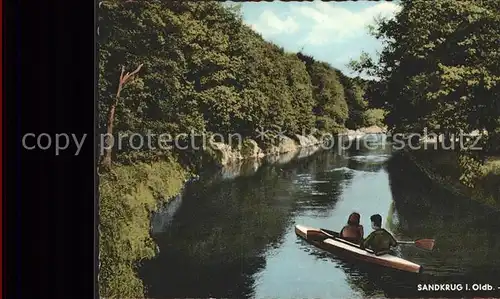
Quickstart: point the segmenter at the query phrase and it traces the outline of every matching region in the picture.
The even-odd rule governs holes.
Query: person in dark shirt
[[[394,237],[385,229],[381,228],[382,218],[379,214],[375,214],[370,217],[372,223],[372,227],[374,230],[361,244],[361,248],[365,248],[370,249],[374,251],[376,255],[380,255],[385,254],[390,252],[391,247],[397,246],[398,244]]]
[[[361,225],[360,224],[360,214],[355,212],[352,212],[348,219],[347,225],[343,227],[341,231],[340,232],[340,238],[344,239],[351,242],[358,244],[363,240],[364,234],[363,226]]]

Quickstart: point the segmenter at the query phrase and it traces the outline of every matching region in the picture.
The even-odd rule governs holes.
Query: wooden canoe
[[[359,245],[342,239],[338,238],[339,233],[322,229],[335,238],[332,238],[325,234],[321,230],[300,225],[295,225],[295,232],[297,235],[313,245],[329,252],[342,255],[363,262],[412,273],[421,273],[423,269],[422,266],[390,254],[386,254],[378,256],[374,254],[371,250],[367,250],[361,249]]]

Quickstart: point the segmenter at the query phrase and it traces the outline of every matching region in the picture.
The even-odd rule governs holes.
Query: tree
[[[394,19],[380,21],[375,31],[376,36],[386,44],[376,64],[364,54],[360,62],[351,65],[359,70],[366,70],[380,78],[377,88],[371,90],[369,97],[377,99],[381,107],[388,111],[387,123],[395,131],[414,130],[418,131],[426,127],[445,133],[461,130],[470,131],[475,129],[493,131],[499,126],[497,96],[499,82],[498,53],[497,49],[500,36],[499,4],[495,1],[452,1],[446,0],[431,2],[421,0],[413,1],[401,1],[402,9]]]
[[[349,115],[346,121],[346,127],[352,129],[360,128],[366,125],[364,119],[364,114],[369,106],[368,102],[365,98],[365,90],[368,83],[359,78],[350,78],[344,75],[339,71],[338,74],[345,91],[345,97],[347,104],[349,108]]]
[[[385,112],[384,110],[380,109],[367,109],[363,114],[363,120],[365,125],[368,126],[377,126],[382,127],[384,126]]]
[[[327,63],[315,61],[312,57],[299,53],[298,57],[306,64],[307,70],[311,78],[311,82],[313,86],[313,94],[315,102],[314,112],[317,119],[316,125],[320,130],[331,131],[339,127],[344,127],[346,121],[348,117],[349,109],[345,99],[344,88],[341,83],[338,75],[338,71],[333,68]]]
[[[102,165],[106,168],[110,168],[111,166],[112,144],[110,143],[110,139],[113,138],[113,127],[115,116],[115,112],[120,96],[122,90],[129,81],[133,79],[134,75],[135,75],[139,72],[143,65],[144,64],[140,64],[132,73],[127,72],[125,75],[125,67],[122,67],[121,73],[119,79],[118,88],[116,93],[115,100],[111,105],[109,109],[108,116],[107,128],[106,149],[106,153],[104,158],[102,161]]]

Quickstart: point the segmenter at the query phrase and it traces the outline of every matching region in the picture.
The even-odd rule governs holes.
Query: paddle
[[[435,240],[433,239],[417,239],[419,240],[411,241],[397,241],[398,244],[409,244],[414,245],[418,248],[429,250],[433,250],[435,244]]]

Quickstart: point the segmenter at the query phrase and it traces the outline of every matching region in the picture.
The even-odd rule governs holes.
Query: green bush
[[[99,203],[99,255],[100,265],[99,274],[100,296],[108,298],[142,298],[144,293],[142,281],[136,276],[136,264],[142,260],[152,258],[157,250],[156,245],[150,237],[150,215],[161,201],[165,201],[177,195],[182,188],[186,173],[179,164],[171,160],[150,164],[142,163],[124,166],[115,165],[112,171],[101,176],[99,187],[100,196]]]
[[[383,109],[369,109],[364,112],[363,116],[365,125],[368,126],[372,126],[377,125],[375,126],[383,127],[384,125],[384,121],[386,113]]]

